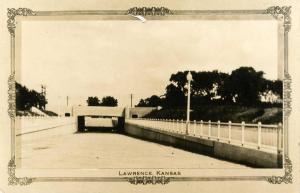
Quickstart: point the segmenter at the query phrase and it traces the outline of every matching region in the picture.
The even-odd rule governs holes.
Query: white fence
[[[224,122],[216,122],[192,121],[188,126],[185,120],[149,119],[126,119],[126,123],[128,123],[150,128],[166,131],[174,133],[185,134],[196,137],[209,139],[246,147],[259,149],[263,151],[270,151],[275,152],[282,151],[283,142],[282,129],[282,124],[276,125],[264,125],[260,123],[256,124],[247,124],[244,122],[240,123]]]

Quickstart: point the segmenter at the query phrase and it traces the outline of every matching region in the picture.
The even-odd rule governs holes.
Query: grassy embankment
[[[222,122],[226,122],[231,121],[237,123],[244,121],[247,123],[256,123],[261,122],[264,124],[277,124],[282,122],[282,107],[252,107],[221,105],[217,106],[202,106],[192,110],[191,113],[191,120],[195,120],[199,121],[201,120],[206,121],[210,120],[214,122],[219,120]],[[186,109],[162,109],[153,111],[144,117],[147,118],[170,119],[186,119]]]
[[[27,110],[21,111],[22,110],[17,110],[16,113],[17,116],[42,116],[40,112],[40,114],[31,110]],[[40,109],[38,110],[40,111],[44,114],[47,114],[44,116],[57,116],[59,115],[51,111]]]

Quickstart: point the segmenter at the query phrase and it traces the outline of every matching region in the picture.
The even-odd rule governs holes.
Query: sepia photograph
[[[120,169],[119,175],[131,175],[133,170],[125,174],[122,169],[140,168],[143,175],[148,175],[146,169],[163,169],[161,174],[180,175],[180,169],[234,169],[283,168],[284,137],[283,130],[283,89],[284,67],[278,52],[280,41],[277,20],[267,18],[258,20],[234,18],[223,20],[217,18],[187,17],[180,19],[169,16],[158,16],[154,19],[129,14],[126,18],[113,16],[100,18],[95,17],[78,19],[24,19],[15,37],[21,36],[16,42],[16,80],[15,84],[16,100],[16,168],[35,169]]]
[[[0,107],[0,193],[67,192],[77,193],[86,192],[96,193],[103,192],[212,192],[216,193],[239,192],[277,192],[298,192],[300,175],[299,164],[299,132],[297,128],[299,111],[299,69],[298,62],[300,58],[296,53],[300,40],[297,36],[300,18],[299,4],[292,0],[244,1],[174,0],[152,1],[104,1],[100,0],[40,2],[36,0],[4,0],[0,7],[0,25],[5,27],[0,32],[1,39],[0,50],[0,89]]]

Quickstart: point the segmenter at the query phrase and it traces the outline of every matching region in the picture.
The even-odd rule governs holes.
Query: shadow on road
[[[118,133],[118,130],[116,128],[112,127],[85,127],[85,130],[82,132],[75,132],[75,134],[88,133]]]

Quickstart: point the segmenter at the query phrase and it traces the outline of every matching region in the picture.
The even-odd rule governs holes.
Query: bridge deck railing
[[[264,151],[276,152],[278,153],[282,151],[283,142],[282,129],[282,124],[274,125],[268,125],[260,123],[256,124],[251,124],[243,122],[241,123],[224,122],[198,121],[192,121],[188,124],[183,120],[159,119],[130,118],[132,119],[126,119],[126,123],[128,123],[159,130],[202,138],[220,141],[225,143],[229,143],[234,145],[243,146],[250,148],[255,148]]]

